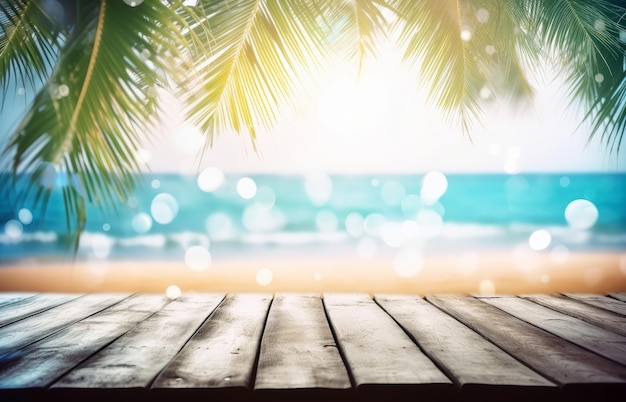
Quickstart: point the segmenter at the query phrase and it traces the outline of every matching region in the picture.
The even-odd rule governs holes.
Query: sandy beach
[[[424,294],[433,293],[508,294],[566,292],[602,293],[626,291],[626,253],[610,252],[573,253],[565,258],[538,252],[521,255],[503,251],[498,252],[427,256],[415,274],[405,278],[395,270],[392,259],[354,259],[317,256],[302,258],[275,258],[215,261],[208,269],[199,272],[191,270],[182,262],[124,261],[95,260],[70,263],[25,260],[0,267],[0,291],[73,292],[164,292],[168,286],[175,285],[183,291],[222,292],[347,292]]]

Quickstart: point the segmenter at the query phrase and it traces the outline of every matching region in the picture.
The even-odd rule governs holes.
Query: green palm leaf
[[[5,103],[9,82],[15,82],[17,86],[35,90],[41,83],[46,81],[54,65],[56,51],[57,35],[51,27],[54,26],[54,22],[44,11],[37,2],[1,0],[0,5],[0,89],[3,95],[1,102]]]
[[[430,98],[437,106],[446,112],[450,121],[461,126],[466,134],[482,114],[482,105],[495,95],[506,95],[516,100],[529,98],[533,91],[526,78],[524,63],[533,64],[538,60],[540,50],[531,38],[531,33],[525,29],[527,14],[525,2],[498,0],[424,0],[416,3],[404,1],[393,2],[400,16],[395,25],[398,30],[399,44],[403,46],[406,60],[416,65],[429,90]]]
[[[179,18],[174,8],[169,8],[160,2],[146,2],[141,7],[131,8],[121,1],[101,0],[97,8],[91,4],[78,8],[76,27],[61,50],[56,66],[49,80],[35,98],[31,110],[20,125],[4,152],[13,159],[11,168],[12,172],[32,172],[36,184],[46,180],[52,166],[69,179],[63,191],[70,233],[79,234],[85,222],[85,203],[89,202],[102,207],[111,207],[126,199],[135,185],[134,173],[140,170],[137,154],[140,133],[148,132],[155,119],[156,106],[153,88],[161,78],[159,72],[178,64],[172,60],[184,38],[174,24]],[[35,189],[38,199],[50,189],[40,186]]]

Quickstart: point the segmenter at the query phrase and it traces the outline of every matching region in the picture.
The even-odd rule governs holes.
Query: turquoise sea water
[[[307,253],[327,253],[359,258],[374,258],[382,254],[409,248],[424,252],[453,253],[461,250],[526,246],[540,251],[589,249],[626,250],[626,174],[524,174],[338,175],[223,175],[218,170],[210,170],[199,176],[172,174],[148,174],[142,177],[140,187],[127,205],[121,205],[117,213],[103,213],[93,206],[89,206],[87,227],[80,244],[79,257],[104,258],[206,259],[247,258],[266,253],[306,258]],[[35,213],[31,205],[15,205],[10,189],[4,187],[0,210],[0,258],[3,262],[36,256],[62,256],[68,253],[64,242],[65,225],[61,190],[66,181],[57,179],[46,214]]]

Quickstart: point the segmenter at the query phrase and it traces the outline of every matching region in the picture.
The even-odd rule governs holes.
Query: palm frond
[[[6,0],[0,0],[0,89],[3,95],[0,101],[3,105],[7,98],[4,94],[7,94],[9,82],[14,82],[17,86],[31,89],[35,91],[48,77],[53,68],[56,57],[58,35],[52,27],[55,23],[40,5],[39,2],[19,0],[14,1]]]
[[[538,30],[542,42],[558,55],[558,72],[564,76],[572,106],[583,109],[585,117],[583,121],[591,123],[591,132],[590,139],[598,135],[612,152],[619,153],[624,130],[626,87],[624,83],[624,60],[626,53],[626,46],[620,37],[626,29],[626,9],[615,2],[600,0],[591,3],[580,0],[559,0],[539,3],[532,16],[540,26]]]
[[[399,42],[404,48],[405,59],[419,66],[419,71],[429,87],[429,97],[435,104],[446,112],[451,121],[462,126],[465,133],[468,133],[471,122],[477,118],[481,110],[479,103],[480,92],[487,82],[477,62],[476,50],[471,41],[472,30],[470,10],[466,3],[455,0],[426,0],[415,3],[399,1],[395,4],[400,17],[396,26],[400,27]]]
[[[63,190],[68,222],[68,233],[79,234],[85,222],[85,203],[89,202],[101,207],[114,207],[127,198],[136,183],[134,173],[140,170],[137,152],[139,145],[139,133],[149,132],[156,112],[155,91],[150,90],[160,79],[158,71],[170,70],[183,38],[181,32],[172,24],[179,18],[175,10],[160,2],[144,2],[141,7],[131,8],[121,1],[101,0],[98,8],[92,5],[78,6],[76,27],[60,52],[56,66],[49,80],[34,99],[33,106],[11,139],[4,153],[12,156],[11,172],[32,172],[34,182],[39,184],[51,167],[67,177],[68,184]],[[36,198],[41,198],[49,189],[38,185]]]
[[[331,29],[330,36],[331,43],[336,53],[345,59],[359,60],[359,69],[362,69],[365,58],[370,55],[376,56],[380,40],[386,37],[390,23],[384,13],[386,9],[394,15],[395,11],[388,2],[377,0],[341,0],[334,2],[328,2],[324,13]]]
[[[192,74],[187,81],[181,84],[181,97],[186,101],[189,120],[208,135],[207,146],[211,144],[215,135],[225,130],[248,131],[253,141],[259,128],[268,129],[273,126],[283,103],[293,105],[294,94],[302,77],[318,70],[324,58],[326,31],[320,17],[318,5],[314,2],[287,2],[276,0],[239,0],[227,2],[201,2],[206,19],[193,30],[198,36],[207,35],[209,53],[198,60],[196,74]]]

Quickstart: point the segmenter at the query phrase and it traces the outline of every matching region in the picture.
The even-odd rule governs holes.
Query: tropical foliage
[[[64,174],[69,184],[63,188],[69,232],[79,234],[86,220],[86,203],[113,208],[132,193],[139,170],[139,133],[147,133],[158,120],[160,86],[181,96],[188,121],[204,131],[207,146],[225,129],[255,136],[259,128],[269,129],[275,124],[283,107],[296,107],[296,94],[304,78],[315,77],[335,57],[347,58],[363,69],[363,59],[376,53],[381,38],[393,39],[428,87],[431,101],[448,114],[451,124],[459,124],[469,135],[472,125],[481,118],[483,104],[494,96],[519,100],[533,97],[526,72],[548,62],[565,80],[572,104],[581,107],[594,135],[600,135],[609,150],[618,154],[626,124],[626,72],[624,68],[626,33],[623,1],[551,0],[207,0],[189,1],[175,0],[0,0],[0,86],[3,104],[12,100],[16,91],[34,93],[28,104],[29,110],[16,128],[4,136],[1,169],[13,175],[28,174],[35,185],[27,195],[45,203],[54,174]]]

